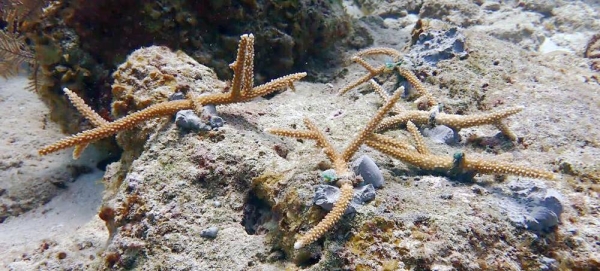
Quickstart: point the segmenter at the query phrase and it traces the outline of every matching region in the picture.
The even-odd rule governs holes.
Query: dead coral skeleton
[[[413,122],[443,124],[447,125],[456,129],[487,124],[495,125],[506,135],[512,139],[517,138],[501,120],[522,110],[519,106],[487,114],[464,116],[436,113],[438,106],[434,106],[437,102],[410,71],[399,68],[396,64],[392,68],[396,69],[416,88],[419,95],[428,105],[433,106],[432,111],[404,110],[400,109],[396,103],[404,91],[403,87],[398,88],[390,98],[385,92],[372,78],[388,69],[389,65],[374,68],[360,57],[369,55],[384,54],[398,58],[401,54],[393,49],[381,48],[375,48],[363,51],[354,56],[353,60],[359,63],[368,70],[368,74],[342,88],[341,94],[364,82],[370,81],[374,88],[384,99],[385,103],[368,123],[365,128],[356,135],[342,153],[338,153],[313,122],[308,119],[303,120],[309,130],[281,129],[272,128],[265,130],[271,134],[288,137],[315,140],[318,147],[323,148],[324,152],[331,161],[338,177],[336,184],[340,187],[341,195],[331,211],[315,226],[298,239],[293,246],[296,250],[311,244],[321,237],[339,221],[347,208],[353,196],[353,185],[356,177],[349,169],[349,162],[358,149],[364,144],[378,151],[424,170],[441,171],[451,176],[462,174],[503,174],[554,180],[554,175],[548,171],[495,161],[470,158],[460,151],[452,157],[431,154],[426,145],[424,139]],[[405,123],[415,142],[416,147],[391,137],[377,133],[400,123]],[[396,112],[397,116],[385,118],[388,112]]]
[[[132,129],[138,124],[148,119],[171,115],[181,110],[200,108],[205,105],[221,105],[235,103],[246,102],[258,97],[266,95],[275,91],[289,87],[293,89],[293,82],[305,77],[307,73],[295,73],[278,78],[259,86],[253,87],[254,35],[241,35],[236,59],[230,66],[235,73],[229,93],[215,93],[194,97],[187,97],[189,99],[164,102],[153,105],[112,122],[108,122],[103,119],[72,92],[66,90],[65,92],[81,114],[93,123],[97,127],[66,138],[38,150],[40,155],[44,155],[74,146],[76,146],[73,156],[77,158],[88,144],[98,140],[128,129]]]

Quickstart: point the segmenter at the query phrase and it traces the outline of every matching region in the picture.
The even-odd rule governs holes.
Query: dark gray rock
[[[215,105],[208,104],[210,105],[207,105],[203,106],[203,110],[202,115],[205,116],[218,116],[217,110]]]
[[[363,155],[355,160],[352,164],[352,168],[355,174],[362,177],[363,181],[361,185],[366,185],[371,184],[375,188],[379,188],[383,187],[384,183],[384,179],[382,174],[380,170],[373,160],[367,155]]]
[[[326,210],[330,211],[333,207],[335,202],[339,199],[340,193],[340,189],[335,186],[320,184],[315,187],[315,191],[314,204],[319,206]],[[345,214],[354,213],[358,207],[369,201],[373,200],[375,197],[375,191],[374,187],[370,184],[354,189],[354,195],[352,200]]]
[[[525,228],[532,231],[545,231],[549,230],[560,223],[560,216],[564,210],[562,202],[563,197],[556,189],[542,187],[531,181],[521,180],[510,182],[509,186],[512,194],[507,197],[506,193],[502,192],[498,202],[499,206],[504,209],[509,220],[519,227]]]
[[[444,125],[437,125],[432,128],[424,128],[422,131],[423,136],[430,138],[433,141],[437,143],[450,145],[455,144],[461,140],[457,138],[458,134],[454,130]]]
[[[178,100],[182,100],[186,99],[185,95],[183,93],[179,92],[177,92],[173,93],[173,94],[169,96],[168,100],[171,101]]]
[[[549,209],[545,207],[541,206],[533,207],[529,214],[525,219],[525,224],[528,229],[535,231],[541,231],[552,227],[558,225],[559,221],[557,214]]]
[[[216,238],[219,230],[216,226],[213,226],[209,228],[201,231],[200,235],[201,237],[213,239]]]
[[[224,121],[221,117],[217,116],[211,116],[209,121],[210,125],[213,129],[216,128],[222,127],[224,125]]]
[[[178,127],[182,130],[187,132],[188,131],[196,131],[209,130],[210,128],[202,122],[201,118],[196,115],[193,110],[182,110],[177,112],[175,122]]]
[[[440,61],[456,57],[463,58],[468,54],[465,47],[465,37],[462,32],[458,27],[452,27],[448,29],[434,30],[422,33],[418,38],[416,44],[411,47],[411,50],[407,56],[411,60],[412,64],[418,66],[426,64],[426,65],[435,66]]]

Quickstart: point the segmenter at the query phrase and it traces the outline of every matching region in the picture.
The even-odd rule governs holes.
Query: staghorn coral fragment
[[[506,136],[509,140],[514,141],[518,140],[517,139],[517,136],[512,132],[506,123],[499,119],[494,124],[495,127],[499,129],[502,134]]]
[[[419,97],[415,102],[416,104],[424,103],[428,109],[429,108],[438,104],[436,100],[419,80],[414,73],[410,71],[399,66],[396,66],[395,68],[401,76],[405,78],[416,91]]]
[[[366,145],[379,151],[387,155],[391,156],[404,162],[418,167],[425,170],[450,170],[453,166],[453,159],[450,157],[430,155],[431,154],[422,154],[417,151],[402,149],[385,144],[372,139],[366,141]]]
[[[451,157],[428,154],[424,154],[411,150],[399,148],[382,142],[376,139],[369,139],[366,143],[368,146],[402,161],[425,170],[444,171],[453,171],[472,172],[482,174],[504,174],[543,179],[554,180],[555,176],[548,171],[532,168],[516,165],[504,162],[494,161],[489,161],[469,158],[462,154],[457,157]],[[379,138],[387,138],[386,141],[396,141],[395,139],[383,136]]]
[[[373,55],[385,55],[390,56],[394,58],[394,60],[399,60],[397,59],[403,55],[398,51],[392,48],[384,47],[374,47],[372,48],[365,49],[360,51],[355,54],[356,57],[361,57]]]
[[[340,198],[331,211],[313,228],[295,242],[294,248],[299,249],[314,242],[338,222],[352,200],[353,190],[352,184],[355,178],[354,174],[350,169],[349,161],[356,152],[369,138],[373,133],[385,115],[389,112],[400,97],[402,90],[394,94],[376,113],[363,129],[356,135],[342,152],[338,153],[330,142],[326,139],[324,134],[319,130],[315,124],[308,119],[303,120],[309,131],[281,129],[267,129],[266,131],[273,134],[298,138],[312,139],[316,141],[318,146],[324,149],[325,154],[334,163],[335,174],[338,179],[337,184],[342,190]]]
[[[94,111],[93,111],[91,107],[87,105],[83,99],[78,96],[72,91],[67,88],[63,88],[63,90],[71,102],[82,115],[92,123],[96,127],[108,124],[108,121],[107,121]],[[89,144],[87,143],[83,143],[74,147],[72,156],[74,160],[78,159]]]
[[[385,71],[390,69],[386,65],[382,65],[376,68],[367,63],[362,57],[366,56],[377,55],[386,55],[390,56],[394,58],[394,62],[398,61],[402,54],[396,50],[391,48],[387,48],[375,47],[376,48],[371,48],[360,51],[354,55],[351,59],[365,68],[369,73],[354,81],[344,86],[337,94],[342,95],[353,88],[372,79],[374,77],[385,72]]]
[[[497,122],[509,116],[513,115],[522,111],[523,107],[513,107],[489,113],[469,115],[456,115],[441,113],[437,114],[435,118],[435,123],[440,125],[444,125],[458,130],[463,128],[484,125],[489,124],[496,125]]]
[[[81,114],[95,126],[100,126],[108,124],[108,122],[98,114],[89,106],[85,102],[85,101],[68,88],[63,88],[63,91],[67,96],[71,102]]]
[[[131,114],[127,116],[109,123],[77,134],[60,140],[48,146],[42,148],[38,150],[39,155],[44,155],[77,145],[90,143],[117,133],[121,131],[133,128],[136,125],[141,122],[151,118],[174,114],[178,111],[191,108],[192,104],[189,100],[176,100],[153,105],[143,110]]]
[[[345,212],[349,205],[353,197],[353,186],[349,183],[344,183],[340,188],[341,192],[340,197],[336,203],[331,211],[327,214],[323,220],[301,237],[294,243],[294,249],[299,249],[305,246],[314,242],[323,235],[337,223]]]
[[[502,120],[523,110],[523,107],[511,107],[508,108],[489,113],[469,115],[461,115],[447,114],[442,112],[436,113],[433,120],[433,124],[447,126],[457,131],[463,128],[485,125],[493,125],[499,128],[502,133],[512,140],[516,140],[516,136],[508,128],[505,124],[501,123]],[[379,132],[387,130],[408,122],[409,121],[420,125],[432,123],[430,111],[409,110],[400,112],[399,114],[394,116],[385,118],[377,128]]]
[[[338,93],[339,95],[343,95],[344,94],[348,91],[361,84],[370,80],[374,77],[383,72],[385,68],[385,66],[381,66],[373,69],[373,72],[370,72],[362,77],[344,86]]]
[[[354,154],[358,149],[376,129],[387,113],[393,108],[395,104],[399,99],[402,92],[403,88],[398,91],[388,100],[386,102],[377,112],[375,116],[368,122],[364,129],[360,131],[358,135],[351,141],[344,151],[342,155],[345,161],[349,161]]]
[[[269,82],[250,89],[253,81],[253,51],[254,35],[241,35],[238,53],[241,54],[231,66],[235,71],[234,81],[231,87],[231,91],[227,93],[214,93],[195,97],[185,100],[177,100],[159,103],[151,106],[109,123],[105,123],[93,129],[85,131],[58,141],[58,142],[42,148],[37,151],[41,155],[45,155],[59,150],[78,145],[84,145],[112,135],[124,130],[130,129],[141,122],[153,118],[170,115],[182,110],[199,108],[204,105],[220,105],[233,103],[246,102],[254,98],[268,94],[280,89],[292,86],[293,82],[305,77],[307,73],[295,73],[272,80]],[[90,113],[85,107],[78,108],[85,116],[86,112],[92,119],[95,113]],[[79,146],[75,153],[80,154],[82,150]]]
[[[464,171],[473,171],[482,174],[504,174],[543,179],[554,180],[554,174],[546,171],[512,164],[504,162],[469,159],[465,157],[462,159],[464,160],[461,167]]]
[[[424,139],[418,130],[418,129],[411,121],[407,121],[407,129],[411,134],[412,135],[414,140],[415,140],[415,144],[418,152],[422,154],[428,154],[430,153],[424,141]]]
[[[377,94],[385,101],[387,101],[390,97],[385,91],[381,85],[374,80],[370,78],[369,82]],[[396,104],[395,104],[393,108],[389,111],[397,114],[403,111],[401,107]],[[400,87],[395,91],[403,91],[403,86],[402,89]]]

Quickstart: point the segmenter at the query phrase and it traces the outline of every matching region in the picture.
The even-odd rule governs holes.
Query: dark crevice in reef
[[[269,225],[276,227],[277,225],[273,218],[273,214],[270,206],[264,201],[260,199],[251,191],[244,206],[242,222],[241,223],[247,233],[251,235],[260,235],[265,234],[272,229]]]
[[[304,250],[298,251],[295,257],[294,261],[298,267],[303,268],[307,268],[319,263],[322,257],[322,250],[320,249],[306,249],[308,250]],[[321,240],[318,247],[322,248],[322,242]]]

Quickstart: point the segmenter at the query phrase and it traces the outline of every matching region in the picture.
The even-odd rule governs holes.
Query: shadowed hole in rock
[[[321,248],[323,247],[323,241],[322,240],[318,241],[317,240],[318,246],[315,246],[315,249],[305,249],[297,251],[295,256],[294,258],[294,262],[298,267],[303,268],[307,268],[316,264],[321,260],[322,256],[322,252]]]
[[[269,205],[264,201],[260,199],[251,191],[244,206],[243,217],[241,223],[245,230],[248,234],[253,235],[257,234],[260,235],[265,234],[270,231],[277,227],[277,222],[273,218],[273,214]]]

